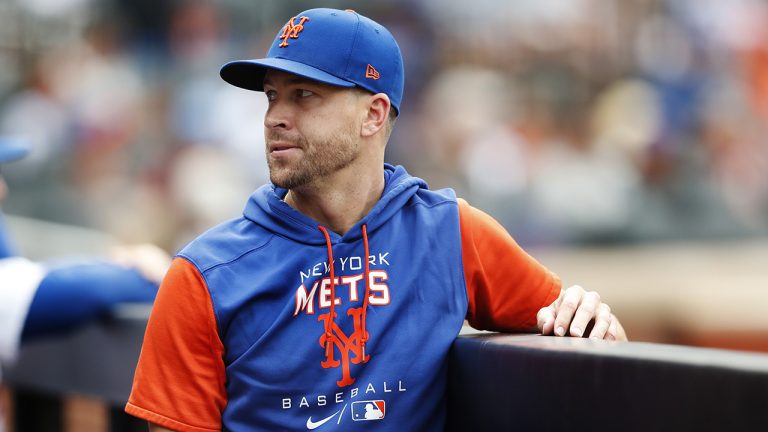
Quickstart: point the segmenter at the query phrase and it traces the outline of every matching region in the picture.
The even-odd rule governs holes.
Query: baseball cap
[[[25,157],[30,151],[29,147],[24,144],[22,140],[9,137],[0,137],[0,163],[11,162]]]
[[[401,52],[394,38],[386,28],[372,20],[351,10],[346,11],[324,8],[318,8],[301,12],[290,19],[277,34],[265,58],[229,62],[222,67],[220,74],[225,81],[235,86],[250,90],[263,91],[263,78],[268,69],[279,70],[331,85],[350,88],[357,86],[372,92],[387,94],[393,107],[399,113],[404,84],[404,72]]]

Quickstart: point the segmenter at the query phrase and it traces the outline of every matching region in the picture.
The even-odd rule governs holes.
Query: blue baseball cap
[[[399,113],[404,84],[404,72],[401,52],[394,38],[386,28],[372,20],[351,10],[342,10],[319,8],[302,12],[291,18],[278,33],[265,58],[229,62],[222,67],[220,74],[225,81],[235,86],[250,90],[263,91],[263,80],[267,69],[279,70],[331,85],[350,88],[357,86],[372,92],[387,94],[393,107]]]
[[[8,137],[0,137],[0,163],[11,162],[23,158],[28,154],[30,150],[28,146],[24,144],[22,140]]]

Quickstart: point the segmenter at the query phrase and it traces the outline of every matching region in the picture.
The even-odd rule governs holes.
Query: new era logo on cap
[[[404,74],[401,52],[394,38],[388,30],[376,22],[353,11],[321,8],[304,11],[295,15],[278,32],[265,58],[234,61],[223,66],[220,73],[223,79],[229,83],[250,90],[263,91],[263,80],[267,69],[276,69],[328,84],[343,87],[357,86],[372,92],[387,94],[394,109],[399,112],[404,83]]]
[[[377,80],[380,78],[380,74],[372,65],[368,64],[366,70],[366,72],[365,77]]]

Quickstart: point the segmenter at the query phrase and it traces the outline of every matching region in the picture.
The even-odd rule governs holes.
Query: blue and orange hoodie
[[[384,166],[385,186],[381,199],[369,213],[344,235],[334,233],[287,205],[282,199],[288,191],[267,184],[250,196],[242,217],[209,230],[180,251],[161,286],[149,323],[126,412],[176,431],[372,430],[421,431],[444,430],[448,351],[466,318],[476,328],[503,331],[528,331],[534,327],[537,310],[558,297],[560,280],[524,252],[496,221],[456,197],[452,190],[430,191],[423,180],[410,176],[402,167]]]

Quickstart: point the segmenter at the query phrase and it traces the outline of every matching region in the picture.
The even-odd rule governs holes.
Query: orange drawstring
[[[329,234],[325,227],[319,225],[318,228],[322,231],[325,236],[328,254],[330,270],[331,290],[331,302],[329,319],[326,321],[325,332],[326,341],[325,339],[326,357],[330,358],[332,355],[332,342],[331,338],[332,334],[332,325],[334,321],[335,291],[335,281],[332,246]]]
[[[325,341],[326,355],[329,359],[332,354],[332,326],[334,322],[335,308],[335,275],[334,271],[332,245],[329,234],[326,228],[318,224],[318,229],[322,231],[325,237],[330,268],[331,290],[331,301],[329,318],[325,324]],[[362,358],[365,359],[365,346],[369,338],[366,323],[366,319],[370,293],[369,268],[369,245],[367,233],[367,227],[364,223],[362,226],[362,232],[364,244],[364,258],[365,262],[364,279],[366,288],[364,297],[363,308],[361,315],[362,333],[361,341],[362,353]]]

